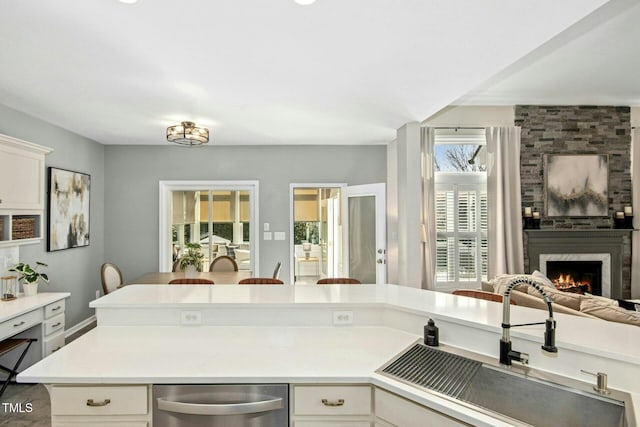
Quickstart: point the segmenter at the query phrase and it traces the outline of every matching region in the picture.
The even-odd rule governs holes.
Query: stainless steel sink
[[[441,394],[453,399],[460,403],[500,419],[517,420],[519,424],[539,426],[569,426],[620,427],[635,426],[631,404],[630,395],[616,391],[607,396],[588,391],[589,386],[576,387],[575,381],[554,376],[554,381],[538,378],[528,368],[523,374],[456,354],[426,346],[418,341],[380,368],[377,372],[424,390]]]

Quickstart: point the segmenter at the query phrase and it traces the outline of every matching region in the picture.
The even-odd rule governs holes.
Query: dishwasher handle
[[[283,408],[283,398],[277,398],[269,400],[250,402],[223,404],[209,403],[211,404],[202,404],[188,403],[168,400],[161,398],[157,398],[158,409],[163,411],[195,415],[236,415],[267,412]]]

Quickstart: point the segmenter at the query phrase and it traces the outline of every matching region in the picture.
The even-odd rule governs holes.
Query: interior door
[[[386,208],[385,183],[370,184],[344,187],[343,192],[343,229],[345,246],[343,252],[343,263],[345,276],[355,278],[366,284],[381,284],[386,283]]]

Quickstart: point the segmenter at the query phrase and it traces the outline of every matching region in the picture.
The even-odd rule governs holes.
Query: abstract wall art
[[[587,155],[545,155],[545,193],[546,215],[550,217],[589,217],[608,216],[608,178],[609,172],[608,163],[608,155],[604,154]]]
[[[47,251],[54,251],[78,247],[88,246],[90,239],[90,201],[91,179],[90,175],[57,168],[49,167],[49,183],[48,192],[49,198]]]

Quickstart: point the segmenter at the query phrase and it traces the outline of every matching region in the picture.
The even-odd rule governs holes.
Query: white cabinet
[[[424,426],[455,427],[468,426],[467,424],[401,397],[386,391],[379,388],[375,388],[375,416],[376,426],[384,427],[391,426],[403,427]]]
[[[292,413],[291,420],[291,425],[297,427],[372,427],[372,389],[370,385],[355,384],[357,385],[291,385],[291,400],[290,405]]]
[[[45,306],[43,311],[44,315],[44,319],[42,323],[43,353],[42,357],[45,357],[63,347],[65,343],[65,338],[64,334],[65,328],[65,299],[60,300]]]
[[[45,147],[0,134],[0,245],[31,243],[40,241],[43,233],[43,214],[45,203],[45,155],[52,151]]]
[[[151,422],[151,400],[150,385],[50,385],[49,389],[51,404],[52,425],[55,427],[68,426],[95,425],[114,426],[148,426]]]

